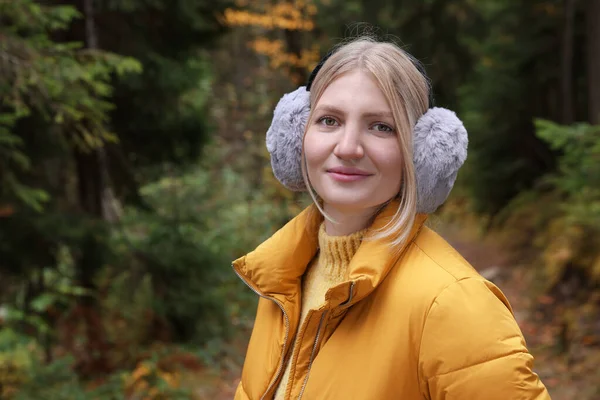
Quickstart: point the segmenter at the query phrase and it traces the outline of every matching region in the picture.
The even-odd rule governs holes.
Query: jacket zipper
[[[316,350],[320,337],[322,324],[328,311],[327,309],[322,315],[318,326],[317,333],[312,349],[306,376],[304,381],[299,395],[298,400],[301,400],[302,397],[307,384],[310,372],[315,355]],[[341,305],[343,306],[347,304],[352,300],[354,293],[354,287],[355,283],[353,280],[350,287],[350,294],[348,300]]]
[[[323,313],[319,322],[315,339],[311,353],[307,370],[307,373],[302,386],[298,399],[299,400],[302,398],[308,379],[315,354],[319,342],[321,331],[322,325],[328,310],[323,312]]]
[[[238,272],[232,264],[232,267],[237,276],[255,293],[260,297],[272,301],[280,308],[283,313],[285,322],[285,334],[284,343],[281,354],[279,367],[275,376],[272,380],[267,388],[266,392],[261,396],[260,400],[263,400],[275,384],[281,373],[283,369],[283,362],[285,355],[289,332],[289,318],[283,307],[283,306],[280,302],[273,298],[262,294],[248,283]]]

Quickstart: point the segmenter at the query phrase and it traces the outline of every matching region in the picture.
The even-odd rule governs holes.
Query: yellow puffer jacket
[[[291,356],[292,367],[290,377],[291,390],[285,399],[369,400],[474,399],[497,400],[550,399],[546,389],[532,369],[533,358],[528,351],[507,299],[495,285],[481,277],[447,242],[423,224],[427,216],[418,214],[409,242],[396,256],[383,241],[363,241],[350,264],[349,280],[329,289],[324,306],[309,312],[303,325],[299,327],[301,278],[307,266],[316,253],[318,228],[323,219],[314,206],[310,206],[252,252],[234,262],[234,270],[260,297],[255,323],[248,348],[240,384],[235,395],[236,400],[271,399],[283,372],[285,357],[297,333],[300,343]],[[392,203],[378,215],[371,228],[382,227],[395,212],[396,203]]]

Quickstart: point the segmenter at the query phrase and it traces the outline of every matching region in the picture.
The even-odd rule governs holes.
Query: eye
[[[390,132],[388,133],[394,132],[394,129],[391,127],[385,124],[381,123],[378,123],[373,125],[374,130],[378,132]]]
[[[324,117],[319,118],[317,122],[329,127],[336,126],[337,122],[333,117],[324,116]]]

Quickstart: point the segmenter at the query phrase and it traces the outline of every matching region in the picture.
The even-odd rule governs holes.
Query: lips
[[[336,168],[331,168],[326,171],[330,177],[337,181],[344,182],[352,182],[364,179],[374,174],[372,174],[366,171],[357,168],[351,167],[334,167]]]
[[[360,169],[352,167],[335,167],[327,170],[327,172],[346,175],[354,175],[367,176],[372,175],[372,174]]]

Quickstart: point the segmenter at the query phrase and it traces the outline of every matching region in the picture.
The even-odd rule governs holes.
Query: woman
[[[314,71],[307,86],[281,98],[266,139],[275,175],[286,186],[295,190],[308,189],[315,202],[252,252],[234,262],[234,269],[241,279],[261,297],[236,399],[403,399],[549,399],[549,395],[532,368],[533,362],[507,300],[498,288],[483,278],[443,239],[424,225],[427,215],[444,202],[466,157],[466,131],[452,111],[430,107],[430,90],[427,79],[412,57],[393,44],[360,38],[336,48]]]

